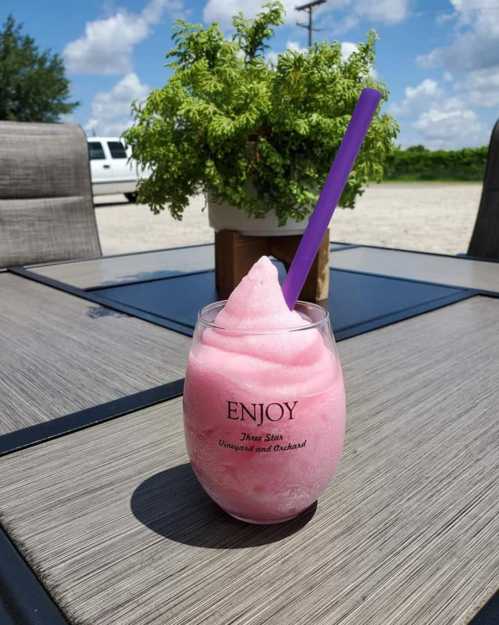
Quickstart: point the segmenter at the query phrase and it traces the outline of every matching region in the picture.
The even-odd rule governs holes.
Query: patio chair
[[[489,148],[480,204],[473,232],[467,253],[471,256],[487,259],[499,259],[499,119],[492,132]]]
[[[0,267],[102,256],[93,204],[87,144],[83,130],[78,125],[40,123],[0,122]]]

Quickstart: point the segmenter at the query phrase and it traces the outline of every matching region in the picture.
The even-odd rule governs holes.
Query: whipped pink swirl
[[[331,379],[341,374],[340,368],[324,338],[318,329],[305,329],[311,323],[297,312],[288,309],[279,284],[277,269],[265,255],[253,267],[236,288],[215,320],[216,327],[204,329],[198,343],[191,352],[189,367],[201,366],[205,370],[211,370],[215,376],[229,377],[233,383],[249,386],[265,395],[270,394],[274,397],[288,396],[290,392],[301,394],[317,393],[331,385]]]

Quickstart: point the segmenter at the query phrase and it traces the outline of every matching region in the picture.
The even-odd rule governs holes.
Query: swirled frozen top
[[[326,345],[326,338],[317,327],[310,327],[311,321],[288,309],[279,283],[277,270],[268,257],[262,257],[235,289],[215,320],[215,327],[204,328],[197,344],[191,352],[189,367],[199,370],[203,369],[207,378],[223,376],[247,390],[251,388],[272,396],[307,395],[320,392],[330,387],[338,372],[338,366],[330,345]]]
[[[278,271],[267,256],[263,256],[253,266],[249,272],[233,291],[224,308],[218,315],[216,319],[216,325],[233,330],[244,330],[265,331],[290,329],[306,325],[311,322],[304,319],[295,311],[290,311],[285,301],[278,279]]]

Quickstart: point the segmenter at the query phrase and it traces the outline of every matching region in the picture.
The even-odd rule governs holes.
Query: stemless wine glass
[[[296,310],[306,321],[306,326],[260,331],[230,329],[218,326],[215,319],[226,302],[218,302],[205,307],[199,314],[187,368],[184,393],[184,423],[187,448],[194,472],[208,495],[229,514],[246,522],[262,524],[279,523],[295,517],[316,501],[332,477],[342,452],[345,427],[345,395],[342,371],[327,312],[318,305],[298,301]]]

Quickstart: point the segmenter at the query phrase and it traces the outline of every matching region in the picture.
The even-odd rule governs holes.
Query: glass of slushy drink
[[[342,452],[345,427],[345,397],[342,371],[326,310],[316,305],[300,301],[292,312],[287,308],[278,279],[277,270],[267,257],[262,257],[225,302],[216,302],[200,312],[187,367],[184,395],[184,421],[187,448],[195,475],[209,496],[229,514],[244,521],[261,524],[279,523],[295,517],[314,503],[331,480]]]

